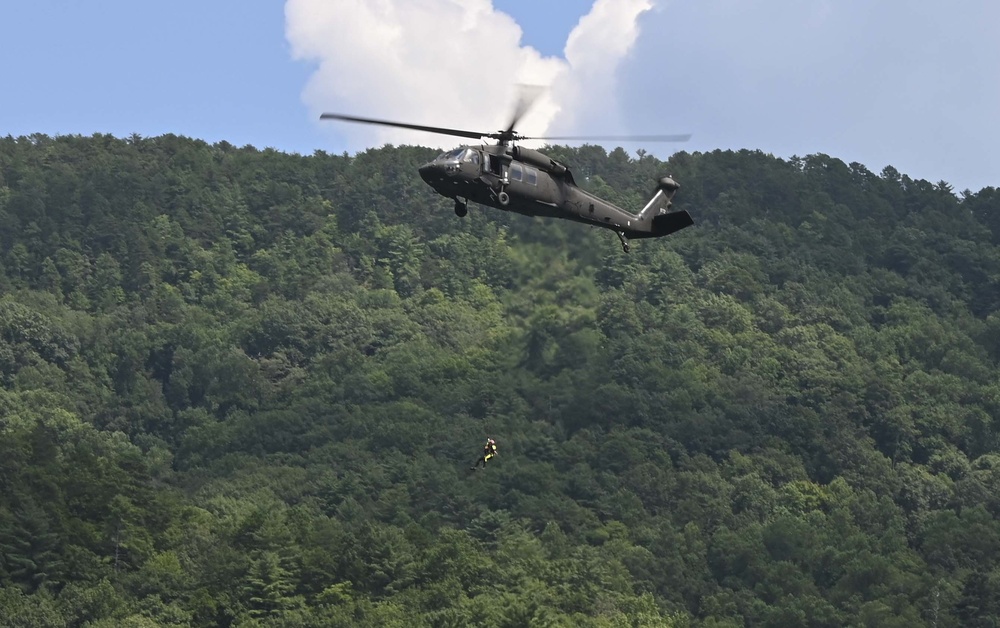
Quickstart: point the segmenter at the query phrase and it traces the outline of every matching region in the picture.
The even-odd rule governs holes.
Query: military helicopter
[[[667,212],[680,185],[669,175],[657,180],[655,194],[636,215],[579,188],[567,166],[536,150],[515,145],[516,141],[529,140],[571,141],[575,140],[612,141],[686,141],[690,135],[663,135],[620,137],[606,136],[584,137],[525,137],[514,131],[515,125],[531,103],[523,97],[508,128],[493,132],[481,132],[405,123],[331,113],[323,113],[320,119],[388,126],[480,140],[487,138],[496,140],[497,144],[476,146],[464,145],[444,153],[419,168],[419,174],[437,193],[454,200],[454,211],[460,218],[467,215],[469,201],[499,209],[527,215],[565,219],[610,229],[618,235],[624,252],[629,253],[629,239],[651,238],[669,235],[693,224],[693,219],[687,211]]]

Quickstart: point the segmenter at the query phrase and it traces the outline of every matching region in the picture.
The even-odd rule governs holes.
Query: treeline
[[[697,226],[665,239],[639,242],[626,257],[611,232],[473,207],[464,220],[420,181],[415,169],[435,152],[419,147],[388,147],[359,154],[302,156],[176,137],[38,136],[0,141],[0,625],[67,626],[235,625],[330,626],[992,626],[1000,622],[1000,198],[994,187],[971,193],[819,155],[783,160],[757,152],[679,153],[666,162],[591,146],[551,149],[589,189],[626,207],[641,208],[656,177],[669,172],[683,185],[674,204],[693,213]],[[501,455],[483,472],[467,471],[488,434],[497,439]]]

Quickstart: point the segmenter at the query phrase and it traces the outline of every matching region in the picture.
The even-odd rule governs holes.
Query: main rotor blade
[[[506,130],[507,135],[514,135],[513,131],[519,121],[531,107],[544,90],[543,86],[523,84],[518,85],[519,96],[510,122]]]
[[[413,130],[468,138],[473,139],[480,139],[484,137],[490,137],[492,133],[483,133],[471,131],[438,127],[420,125],[360,117],[331,113],[323,113],[319,118],[325,120],[329,119],[361,123],[403,128]]]
[[[691,138],[691,134],[677,134],[673,135],[644,135],[622,136],[550,136],[528,137],[518,137],[522,140],[546,140],[569,141],[610,141],[633,142],[686,142]]]

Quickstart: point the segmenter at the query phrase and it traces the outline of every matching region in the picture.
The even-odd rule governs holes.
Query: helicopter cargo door
[[[487,172],[503,179],[504,162],[499,155],[489,154],[487,161],[486,159]]]

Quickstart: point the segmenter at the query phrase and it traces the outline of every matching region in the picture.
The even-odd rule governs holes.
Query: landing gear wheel
[[[467,215],[468,211],[467,203],[460,201],[456,199],[454,210],[455,214],[459,217],[464,217]]]
[[[617,234],[621,242],[621,247],[622,245],[623,252],[628,253],[630,249],[630,245],[629,242],[625,236],[624,232],[618,231]]]
[[[504,206],[508,205],[510,200],[509,195],[505,191],[501,191],[498,195],[498,200],[500,204]]]

